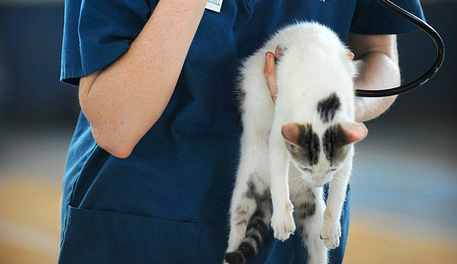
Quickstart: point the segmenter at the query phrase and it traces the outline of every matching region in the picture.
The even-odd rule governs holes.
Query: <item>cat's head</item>
[[[364,124],[358,123],[343,122],[330,125],[320,134],[316,133],[310,124],[306,124],[290,123],[282,127],[282,134],[293,164],[301,172],[303,179],[307,181],[316,187],[320,187],[332,180],[335,173],[341,169],[353,143],[357,142],[365,138],[368,132]]]

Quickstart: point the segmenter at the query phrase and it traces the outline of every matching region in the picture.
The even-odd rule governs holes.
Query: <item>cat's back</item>
[[[273,107],[270,94],[264,74],[265,55],[266,51],[274,51],[278,45],[283,49],[282,55],[276,66],[278,91],[276,107],[284,110],[285,115],[300,115],[301,117],[313,115],[318,102],[332,94],[336,94],[341,99],[344,111],[350,113],[354,109],[345,109],[345,105],[353,105],[353,77],[355,73],[355,68],[347,57],[348,50],[336,34],[326,26],[313,22],[300,22],[286,27],[280,30],[275,34],[256,52],[245,60],[240,72],[242,94],[244,95],[243,110],[252,109],[255,117],[261,113],[272,115],[271,107]],[[249,115],[249,110],[244,113]]]
[[[297,109],[303,109],[303,112],[312,114],[316,112],[315,109],[318,102],[334,93],[340,100],[343,107],[343,111],[351,115],[354,94],[353,83],[353,78],[355,74],[355,68],[352,62],[347,56],[348,50],[339,38],[337,34],[325,26],[315,23],[299,23],[294,25],[287,27],[277,33],[271,40],[271,44],[276,43],[284,48],[283,55],[277,65],[277,77],[278,95],[277,104],[290,108],[292,112],[303,114]],[[348,110],[346,106],[349,105]]]
[[[303,50],[321,49],[325,50],[338,48],[343,50],[345,47],[335,32],[326,26],[316,22],[298,22],[283,28],[273,35],[266,45],[267,46],[275,46],[275,43],[279,43],[286,48],[291,47],[300,46]]]

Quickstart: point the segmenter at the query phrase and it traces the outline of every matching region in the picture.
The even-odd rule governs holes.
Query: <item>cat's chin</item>
[[[327,178],[320,179],[318,178],[313,178],[311,183],[314,188],[320,188],[324,186],[325,184],[329,182]]]
[[[321,179],[317,178],[307,175],[302,175],[302,179],[310,185],[311,187],[316,188],[320,188],[324,186],[328,181],[325,180],[327,179]]]

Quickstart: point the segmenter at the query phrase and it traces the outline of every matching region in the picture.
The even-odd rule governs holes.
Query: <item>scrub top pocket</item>
[[[81,209],[68,206],[67,228],[64,235],[66,238],[61,246],[61,251],[59,259],[59,264],[74,264],[78,263],[93,264],[118,264],[132,263],[139,264],[173,264],[180,263],[197,264],[198,260],[200,233],[200,224],[193,222],[166,220],[148,217],[125,214],[108,211]]]

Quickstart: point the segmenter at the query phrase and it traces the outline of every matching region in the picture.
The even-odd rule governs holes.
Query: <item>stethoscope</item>
[[[380,4],[391,10],[393,12],[412,23],[418,27],[428,35],[432,38],[436,46],[437,55],[435,61],[428,71],[418,78],[410,82],[394,88],[385,89],[381,90],[356,90],[356,96],[363,97],[382,97],[395,95],[409,91],[423,85],[429,81],[439,70],[443,63],[444,58],[445,54],[445,48],[444,43],[441,37],[435,29],[425,22],[419,18],[395,4],[388,0],[375,0]]]

